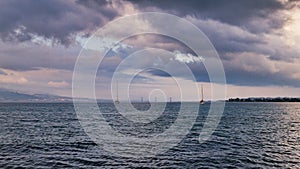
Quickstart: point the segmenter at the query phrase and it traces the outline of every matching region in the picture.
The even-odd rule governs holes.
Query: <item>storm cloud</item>
[[[68,1],[58,0],[42,0],[38,1],[30,0],[17,1],[17,0],[0,1],[0,75],[4,77],[8,75],[6,71],[25,73],[24,77],[30,81],[35,77],[25,76],[29,72],[46,72],[52,70],[69,72],[62,78],[53,75],[44,81],[47,86],[67,86],[66,83],[71,83],[71,75],[68,80],[64,77],[69,76],[73,69],[78,55],[83,45],[78,39],[85,40],[89,38],[95,30],[118,17],[139,12],[162,12],[174,14],[190,21],[206,34],[218,52],[225,68],[226,77],[229,84],[240,86],[287,86],[300,87],[300,50],[299,45],[300,31],[294,30],[297,26],[289,26],[294,22],[293,17],[294,13],[299,12],[299,2],[294,0],[290,1],[276,0],[241,0],[237,1],[229,0],[192,0],[188,1],[170,0],[111,1],[107,0],[98,1],[92,0],[72,0]],[[102,70],[97,73],[107,77],[111,77],[119,63],[128,55],[145,47],[160,48],[171,52],[178,51],[183,56],[189,56],[184,58],[176,58],[180,61],[186,61],[199,82],[210,82],[205,67],[201,64],[193,63],[189,60],[195,60],[193,51],[183,44],[169,37],[149,34],[136,36],[125,39],[121,42],[123,46],[131,47],[114,47],[101,64]],[[159,78],[169,78],[168,74],[155,70],[151,70],[146,73]],[[133,29],[129,24],[116,27],[122,31]],[[14,82],[14,77],[10,77],[9,82]]]
[[[292,7],[292,2],[284,2],[273,0],[263,0],[265,1],[257,0],[241,0],[237,1],[233,0],[195,0],[183,1],[163,0],[165,1],[157,0],[148,1],[146,0],[135,1],[133,0],[128,0],[133,3],[134,3],[145,11],[152,10],[155,8],[184,17],[187,16],[191,16],[202,19],[211,19],[225,23],[233,25],[246,26],[252,32],[258,32],[267,31],[271,28],[278,28],[282,26],[287,18],[285,17],[274,17],[274,14],[278,11],[291,8]],[[271,19],[271,21],[267,22],[262,29],[262,25],[256,26],[256,22],[257,18],[263,18],[259,21],[265,22],[263,21]]]
[[[52,40],[56,43],[60,43],[66,45],[70,45],[74,40],[74,35],[82,31],[88,33],[104,23],[118,15],[117,11],[109,6],[109,4],[103,2],[102,6],[98,6],[98,10],[92,10],[87,6],[75,1],[51,0],[52,1],[44,0],[39,1],[29,0],[20,1],[16,0],[10,1],[0,1],[0,34],[3,41],[19,41],[21,42],[31,40],[39,37]]]

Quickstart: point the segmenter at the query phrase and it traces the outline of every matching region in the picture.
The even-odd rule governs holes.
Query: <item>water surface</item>
[[[198,168],[202,167],[211,168],[237,167],[282,168],[300,168],[300,103],[226,103],[225,111],[216,131],[206,143],[198,144],[198,138],[210,104],[201,105],[197,120],[190,132],[178,145],[166,152],[150,158],[128,158],[116,156],[106,152],[89,138],[80,125],[73,107],[73,103],[0,103],[0,167],[48,168],[52,167],[59,168],[63,167],[72,168],[82,167],[87,168],[95,167],[112,168],[134,168],[143,167],[166,168]],[[176,117],[179,105],[175,103],[167,105],[166,109],[168,113],[164,114],[154,122],[146,125],[132,122],[116,113],[112,103],[100,104],[100,108],[108,113],[106,118],[114,129],[124,134],[142,137],[161,132],[170,126]],[[135,105],[139,110],[148,105]]]

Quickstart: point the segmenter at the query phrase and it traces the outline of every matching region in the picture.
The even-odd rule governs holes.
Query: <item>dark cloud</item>
[[[255,72],[251,72],[241,69],[233,69],[229,67],[225,67],[225,69],[227,77],[227,82],[228,84],[232,84],[240,86],[285,86],[300,87],[300,80],[298,79],[294,79],[292,78],[284,72],[275,73],[265,72],[261,72],[259,73]]]
[[[232,0],[191,0],[187,1],[161,0],[150,0],[152,1],[144,0],[137,1],[133,0],[128,0],[136,5],[142,10],[147,11],[153,11],[153,8],[155,8],[182,16],[191,16],[203,19],[211,19],[234,25],[240,25],[247,26],[248,29],[254,32],[264,31],[264,32],[271,28],[280,28],[287,18],[281,17],[272,17],[276,11],[282,10],[290,7],[290,2],[284,3],[274,0],[238,0],[240,1]],[[257,27],[252,21],[258,19],[256,18],[261,18],[265,19],[272,18],[271,22],[266,23],[266,27],[262,30],[261,27]]]
[[[253,86],[284,85],[300,87],[300,80],[295,78],[300,70],[295,68],[297,64],[289,61],[295,56],[298,56],[295,49],[286,47],[283,40],[280,41],[280,36],[271,34],[266,36],[255,34],[236,26],[214,21],[209,21],[196,19],[192,22],[207,34],[219,53],[223,62],[228,84]],[[138,44],[139,48],[150,47],[160,48],[171,51],[176,48],[185,49],[185,53],[187,50],[184,44],[173,41],[168,37],[148,34],[147,36],[138,36],[122,42],[127,43],[131,43],[132,46],[137,46],[134,44]],[[188,64],[194,74],[197,81],[201,81],[210,82],[209,77],[205,67],[201,64]],[[169,75],[159,70],[150,70],[147,72],[154,76],[169,77]],[[134,51],[127,51],[120,55],[123,59]],[[293,71],[287,71],[292,69],[292,68],[285,65],[293,63]],[[160,45],[161,44],[167,44],[169,43],[175,44],[170,46]],[[107,67],[103,67],[109,71],[115,71]],[[185,78],[186,75],[179,75],[180,77]],[[174,67],[174,71],[178,70],[178,67]],[[277,59],[273,59],[276,55]],[[269,36],[273,37],[268,39]],[[276,39],[273,41],[270,39]]]
[[[73,70],[75,62],[81,48],[82,47],[73,45],[72,47],[66,48],[62,46],[46,46],[29,43],[22,43],[24,44],[17,43],[13,44],[9,43],[0,43],[0,68],[2,68],[20,71],[36,70],[42,68],[56,69]]]
[[[291,72],[289,67],[276,65],[278,70],[273,71],[272,61],[280,62],[284,65],[300,55],[299,50],[285,46],[280,34],[273,31],[283,26],[289,18],[280,11],[296,7],[294,0],[284,3],[274,0],[241,0],[237,1],[229,0],[195,0],[185,1],[155,0],[149,1],[148,0],[125,2],[134,4],[137,9],[143,11],[158,11],[167,12],[182,16],[189,20],[202,30],[209,38],[219,53],[224,64],[228,83],[238,85],[287,85],[300,87],[299,77],[298,73],[300,69],[295,69]],[[119,15],[121,10],[116,8],[111,1],[77,0],[79,1],[45,0],[36,1],[30,0],[14,1],[0,1],[0,38],[6,43],[0,44],[0,68],[22,71],[44,68],[72,70],[81,47],[74,45],[66,49],[62,46],[48,46],[29,44],[26,48],[19,44],[13,45],[5,42],[14,41],[20,42],[29,41],[39,38],[49,39],[66,46],[73,43],[75,34],[81,33],[87,36],[96,28],[104,24]],[[131,53],[144,47],[162,48],[170,51],[179,50],[185,52],[191,52],[188,47],[167,37],[152,35],[142,35],[125,39],[124,43],[134,47],[127,49],[120,48],[117,52],[111,50],[106,60],[100,65],[102,69],[97,73],[111,78],[118,63]],[[210,81],[205,68],[196,64],[190,64],[191,69],[195,73],[197,81]],[[156,76],[169,77],[165,72],[149,69],[148,73]],[[253,56],[246,56],[238,57],[239,53],[248,53],[259,56],[252,60],[246,59]],[[228,53],[236,55],[230,57]],[[262,60],[266,55],[268,59]],[[0,74],[6,73],[0,70]]]
[[[240,86],[271,86],[269,85],[278,86],[287,86],[300,87],[300,81],[299,74],[300,70],[297,62],[293,63],[282,61],[275,61],[268,58],[257,53],[234,53],[230,56],[226,56],[229,58],[223,61],[224,70],[226,75],[226,80],[228,84],[232,84]],[[194,74],[197,81],[210,82],[208,74],[205,68],[202,64],[190,64],[189,66]]]
[[[257,45],[261,44],[266,44],[266,41],[262,36],[252,33],[245,29],[237,26],[224,23],[218,21],[210,20],[203,20],[190,17],[188,19],[205,33],[205,34],[213,44],[216,48],[219,53],[228,52],[241,52],[250,51],[257,50]]]
[[[31,0],[25,0],[21,1],[15,0],[10,1],[0,1],[0,34],[3,41],[25,41],[30,40],[38,36],[45,38],[54,40],[54,41],[68,46],[74,39],[73,35],[81,31],[89,31],[118,15],[117,11],[111,8],[103,1],[102,6],[99,6],[97,11],[91,9],[85,6],[88,2],[84,4],[80,2],[57,0],[50,0],[52,1],[44,0],[37,1]]]
[[[14,0],[10,1],[0,1],[0,35],[3,41],[25,41],[30,40],[39,36],[43,38],[50,39],[56,42],[68,45],[73,42],[75,33],[82,32],[88,35],[92,30],[119,15],[118,9],[115,9],[111,1],[97,1],[91,0],[85,1],[81,0],[75,1],[70,1],[54,0],[50,1],[44,0],[37,1],[31,0],[25,0],[21,1]],[[251,31],[265,31],[272,28],[281,26],[285,19],[284,17],[273,17],[271,22],[267,22],[263,28],[253,21],[256,18],[269,18],[274,15],[272,12],[286,8],[286,5],[274,0],[254,0],[250,1],[246,0],[236,1],[220,0],[216,1],[206,0],[199,1],[195,0],[189,1],[171,1],[167,0],[161,1],[155,0],[153,1],[130,1],[134,4],[142,11],[149,7],[153,7],[168,12],[174,13],[181,16],[194,16],[198,18],[205,18],[217,20],[226,23],[237,25],[246,25]]]
[[[109,18],[112,18],[119,14],[118,13],[117,11],[112,9],[112,2],[104,0],[77,0],[76,3],[84,6],[88,8],[89,9],[96,11]]]
[[[168,73],[164,71],[157,69],[149,69],[148,68],[147,73],[149,73],[156,76],[166,77],[170,77],[172,76]]]

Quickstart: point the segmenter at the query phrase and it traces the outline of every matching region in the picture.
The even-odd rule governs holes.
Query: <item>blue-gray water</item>
[[[199,116],[191,131],[182,142],[168,151],[155,157],[147,158],[129,158],[114,156],[106,153],[85,134],[78,121],[72,103],[59,103],[55,104],[47,103],[0,103],[0,168],[12,167],[39,168],[76,168],[80,167],[85,168],[137,168],[141,167],[174,168],[220,168],[233,167],[242,168],[246,167],[271,168],[300,168],[300,103],[227,103],[225,109],[222,119],[217,129],[208,142],[201,144],[198,143],[198,136],[206,116],[210,104],[206,104],[200,107]],[[135,134],[135,128],[127,129],[122,129],[122,120],[117,116],[107,117],[115,129],[126,134]],[[168,113],[165,117],[160,119],[158,129],[154,132],[159,132],[163,131],[163,126],[168,126],[177,114]],[[112,110],[112,104],[103,104],[99,106],[104,110]],[[180,105],[174,103],[167,105],[167,109],[172,110]],[[142,109],[144,106],[138,105]]]

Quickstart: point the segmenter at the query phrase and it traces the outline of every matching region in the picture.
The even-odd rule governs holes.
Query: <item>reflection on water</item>
[[[208,142],[202,144],[198,144],[198,138],[209,107],[209,103],[200,107],[199,114],[197,121],[192,129],[182,142],[168,151],[155,157],[138,159],[112,156],[109,152],[105,152],[85,134],[78,121],[72,104],[22,103],[0,103],[0,167],[70,167],[91,167],[95,166],[112,168],[137,167],[195,168],[204,167],[257,167],[300,168],[300,103],[227,103],[222,119],[217,129]],[[145,137],[149,134],[162,132],[171,125],[177,115],[176,110],[177,104],[166,104],[167,113],[163,114],[150,123],[133,123],[116,112],[112,104],[107,103],[99,105],[106,113],[105,117],[114,129],[124,134]]]

